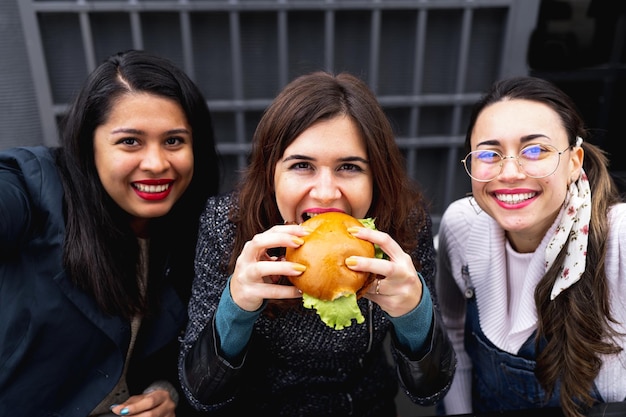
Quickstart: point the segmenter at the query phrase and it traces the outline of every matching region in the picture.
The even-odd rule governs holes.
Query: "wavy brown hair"
[[[484,108],[498,101],[516,99],[533,101],[545,104],[557,113],[567,134],[570,146],[574,147],[578,136],[586,140],[581,144],[584,151],[583,168],[589,180],[592,198],[586,261],[586,268],[580,280],[551,302],[550,297],[551,290],[567,255],[565,245],[552,266],[538,284],[535,290],[535,301],[538,314],[538,328],[536,336],[536,348],[537,352],[535,375],[550,399],[559,382],[561,407],[567,416],[580,417],[594,402],[591,393],[594,381],[602,364],[601,355],[618,353],[623,349],[615,343],[616,332],[610,324],[615,322],[610,310],[605,268],[607,237],[609,233],[608,212],[611,206],[621,201],[619,191],[609,173],[607,157],[601,149],[586,141],[589,135],[582,118],[571,98],[549,81],[532,77],[515,77],[495,83],[473,110],[466,136],[466,146],[469,150],[471,134],[477,118]]]
[[[403,157],[396,143],[391,125],[373,93],[365,83],[354,75],[343,73],[336,75],[320,71],[298,77],[286,86],[265,111],[255,131],[249,165],[238,186],[238,202],[231,214],[231,219],[236,225],[236,236],[229,266],[231,272],[234,268],[235,262],[245,243],[255,235],[283,222],[276,203],[274,188],[274,170],[286,148],[305,130],[319,122],[343,115],[350,117],[357,127],[365,143],[374,183],[373,200],[366,217],[375,218],[377,228],[389,233],[408,253],[417,246],[417,231],[424,226],[427,219],[426,208],[422,194],[406,174]],[[419,271],[418,259],[413,259]]]

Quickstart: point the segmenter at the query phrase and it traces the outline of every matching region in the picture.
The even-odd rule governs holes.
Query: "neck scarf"
[[[553,264],[558,254],[565,245],[567,245],[567,254],[551,292],[551,300],[554,300],[563,291],[579,281],[585,269],[587,250],[589,225],[591,214],[591,193],[588,180],[584,170],[581,170],[581,175],[579,179],[571,183],[568,190],[568,195],[565,201],[560,223],[557,228],[555,233],[546,249],[545,258],[546,270]]]

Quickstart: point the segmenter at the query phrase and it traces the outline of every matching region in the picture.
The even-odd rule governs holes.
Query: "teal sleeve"
[[[230,293],[230,277],[223,292],[215,314],[216,331],[219,338],[221,351],[225,358],[230,359],[235,358],[242,353],[249,341],[252,333],[254,324],[265,306],[253,312],[251,312],[241,309],[233,300]]]
[[[408,348],[411,352],[419,354],[430,345],[427,342],[433,321],[433,305],[429,289],[425,283],[422,276],[418,272],[422,285],[422,297],[419,304],[411,311],[404,315],[397,317],[387,316],[393,325],[398,342],[403,346]]]

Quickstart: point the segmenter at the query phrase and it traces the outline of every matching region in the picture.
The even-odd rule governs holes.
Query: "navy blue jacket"
[[[75,287],[63,269],[62,262],[65,225],[63,214],[63,190],[51,149],[43,147],[13,149],[0,153],[0,415],[86,417],[115,386],[122,372],[131,334],[129,321],[116,317],[107,316],[99,310],[93,298]],[[140,393],[154,380],[167,379],[177,387],[177,372],[178,338],[186,323],[186,307],[172,286],[167,286],[162,295],[160,312],[149,320],[143,320],[129,368],[128,381],[131,395]]]

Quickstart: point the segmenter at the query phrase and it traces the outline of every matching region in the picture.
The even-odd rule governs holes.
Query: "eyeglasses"
[[[528,177],[535,178],[544,178],[554,173],[559,166],[561,154],[570,149],[571,145],[561,151],[551,145],[545,144],[532,144],[521,149],[518,155],[504,156],[500,153],[494,150],[478,150],[468,153],[466,157],[461,161],[464,165],[467,174],[473,179],[480,182],[488,182],[494,179],[502,173],[505,161],[508,159],[515,159],[519,167]]]

